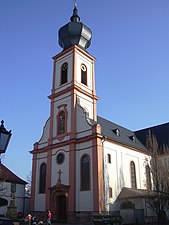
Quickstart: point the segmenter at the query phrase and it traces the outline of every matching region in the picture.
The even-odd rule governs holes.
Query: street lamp
[[[3,153],[5,153],[10,139],[12,134],[10,129],[10,131],[7,131],[5,127],[4,126],[4,122],[2,119],[0,127],[0,155]]]

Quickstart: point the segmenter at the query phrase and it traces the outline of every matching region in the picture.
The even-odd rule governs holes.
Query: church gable
[[[87,109],[82,107],[80,103],[80,99],[77,98],[77,115],[76,119],[77,127],[77,137],[79,138],[85,136],[91,135],[92,133],[92,125],[89,118],[89,113]]]
[[[50,117],[46,122],[44,127],[43,128],[42,136],[41,137],[39,141],[38,143],[37,141],[38,147],[38,149],[40,149],[47,146],[48,144],[49,135],[50,125]]]

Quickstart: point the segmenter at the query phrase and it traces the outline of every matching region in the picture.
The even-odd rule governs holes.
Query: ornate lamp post
[[[8,132],[4,126],[4,122],[2,119],[0,127],[0,163],[1,161],[1,154],[6,152],[7,147],[12,134],[10,129],[10,132],[9,130]]]

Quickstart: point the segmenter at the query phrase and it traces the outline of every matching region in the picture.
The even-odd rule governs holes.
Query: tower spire
[[[70,19],[71,22],[79,22],[80,21],[80,17],[78,15],[77,5],[78,4],[74,3],[74,7],[73,14]]]
[[[64,50],[69,48],[74,45],[76,45],[80,47],[85,50],[89,47],[91,42],[92,34],[91,30],[84,24],[81,21],[80,23],[80,18],[78,14],[77,5],[75,0],[74,1],[74,5],[73,14],[70,18],[70,22],[65,25],[59,29],[59,44]]]

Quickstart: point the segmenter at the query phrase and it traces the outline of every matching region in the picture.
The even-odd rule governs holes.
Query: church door
[[[57,212],[56,212],[58,216],[58,219],[62,220],[66,220],[67,218],[67,211],[66,200],[66,196],[64,195],[60,195],[58,196],[57,197]]]

